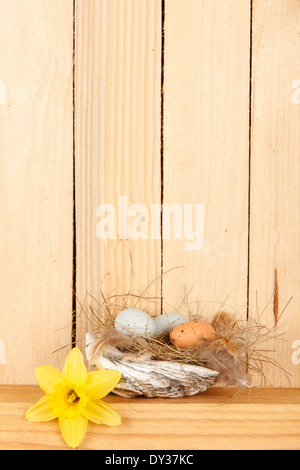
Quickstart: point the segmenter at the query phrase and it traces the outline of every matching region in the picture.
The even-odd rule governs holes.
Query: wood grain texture
[[[193,0],[186,2],[179,0],[166,0],[165,23],[164,116],[164,202],[169,205],[176,203],[182,205],[191,203],[195,214],[196,204],[204,204],[204,247],[197,251],[187,251],[186,240],[164,240],[163,249],[164,271],[177,266],[184,267],[173,271],[164,278],[163,289],[165,308],[176,305],[184,293],[183,286],[187,290],[193,286],[188,305],[184,305],[182,312],[199,310],[207,320],[224,302],[231,307],[230,312],[237,310],[242,318],[246,318],[247,290],[248,197],[249,131],[250,17],[250,0],[232,0],[220,1]],[[194,215],[192,222],[195,231],[196,220]]]
[[[125,209],[125,221],[136,229],[138,239],[134,240],[119,224],[119,218],[122,213],[119,204],[120,196],[125,196],[128,209],[133,204],[143,204],[149,214],[151,204],[160,204],[161,193],[160,146],[160,124],[161,28],[161,0],[76,0],[76,102],[75,111],[76,127],[77,237],[77,297],[87,306],[93,304],[92,295],[99,301],[101,285],[106,296],[112,294],[140,293],[160,274],[161,260],[160,231],[157,239],[140,239],[138,233],[147,222],[147,217],[142,213],[128,215]],[[102,240],[97,230],[104,217],[97,210],[101,204],[110,204],[116,215],[116,239]],[[151,314],[160,311],[160,281],[152,285],[149,294],[158,298],[158,302],[147,306]],[[84,315],[78,315],[78,341],[84,337],[86,322]]]
[[[270,355],[282,365],[291,375],[289,381],[273,367],[268,373],[268,381],[275,386],[300,386],[300,367],[292,357],[297,355],[299,349],[300,327],[298,308],[300,300],[300,191],[299,128],[300,108],[295,96],[295,81],[299,79],[300,61],[299,51],[300,43],[299,29],[300,13],[299,1],[293,0],[288,1],[280,0],[269,2],[261,0],[253,0],[253,62],[251,172],[250,289],[250,301],[251,315],[255,317],[263,312],[262,319],[270,328],[274,328],[277,319],[278,325],[275,331],[277,338],[261,345],[266,355]],[[293,295],[293,299],[281,319],[280,315],[286,304]],[[277,350],[274,355],[267,350]]]
[[[85,450],[201,450],[299,450],[300,414],[300,390],[282,389],[253,389],[236,394],[236,390],[211,389],[202,394],[186,399],[132,399],[128,400],[113,396],[106,397],[105,401],[109,403],[118,411],[122,418],[122,425],[115,428],[106,427],[89,423],[88,431],[80,449]],[[0,387],[0,450],[67,450],[60,433],[57,421],[46,423],[30,423],[24,419],[24,412],[43,395],[39,387]]]
[[[57,349],[70,344],[70,327],[72,315],[72,132],[72,52],[72,0],[10,0],[0,0],[0,80],[2,84],[2,95],[0,107],[0,186],[1,190],[0,211],[0,255],[1,261],[0,284],[0,340],[5,347],[5,359],[0,361],[0,383],[34,383],[34,367],[43,364],[62,365],[66,352],[53,353]]]

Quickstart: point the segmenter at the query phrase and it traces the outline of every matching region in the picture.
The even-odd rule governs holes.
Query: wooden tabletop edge
[[[200,394],[191,397],[163,399],[135,398],[128,399],[111,394],[104,399],[111,403],[138,403],[138,404],[154,402],[156,403],[185,404],[191,403],[196,404],[206,403],[243,404],[272,404],[276,403],[285,404],[300,404],[300,389],[288,388],[252,388],[243,389],[227,388],[212,388]],[[43,396],[43,391],[36,385],[0,385],[0,403],[31,403]]]

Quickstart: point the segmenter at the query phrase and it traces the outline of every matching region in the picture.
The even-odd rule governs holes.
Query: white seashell
[[[155,326],[154,319],[149,315],[145,312],[141,310],[133,308],[129,308],[119,313],[115,320],[115,329],[125,334],[129,334],[132,333],[141,335],[151,337],[155,334]]]
[[[113,392],[117,395],[125,397],[143,396],[148,397],[173,398],[187,396],[191,396],[204,391],[212,386],[219,373],[215,371],[199,366],[188,365],[167,361],[153,361],[148,356],[139,358],[141,359],[126,357],[118,348],[110,346],[104,347],[105,341],[100,340],[94,335],[88,333],[86,336],[86,355],[90,365],[99,369],[111,369],[119,371],[122,375],[121,381]]]
[[[156,330],[155,334],[159,335],[168,334],[177,326],[183,323],[189,322],[187,318],[178,313],[166,313],[168,314],[163,314],[156,317],[154,319]]]

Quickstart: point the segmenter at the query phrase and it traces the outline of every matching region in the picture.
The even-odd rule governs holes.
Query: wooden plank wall
[[[164,301],[176,306],[186,291],[193,287],[188,297],[191,312],[201,311],[204,318],[208,318],[219,309],[223,302],[238,310],[244,319],[247,314],[247,271],[248,225],[249,118],[250,34],[250,2],[246,0],[206,1],[192,0],[187,3],[180,0],[166,0],[165,9],[164,145],[164,202],[169,205],[174,203],[191,204],[194,212],[193,223],[194,231],[196,224],[196,204],[204,204],[204,243],[201,249],[195,245],[193,250],[188,249],[187,240],[164,240],[163,253],[164,271],[174,266],[184,266],[164,277],[163,288]],[[187,305],[183,303],[183,312],[187,311]]]
[[[161,204],[160,132],[161,116],[161,0],[76,0],[76,127],[77,227],[77,296],[88,312],[90,305],[97,309],[97,301],[101,301],[100,286],[106,297],[116,294],[139,293],[161,273],[161,253],[160,230],[156,239],[134,239],[134,233],[143,230],[144,213],[138,211],[128,218],[128,228],[119,222],[122,215],[122,203],[129,208],[135,204],[143,205],[150,215],[150,204]],[[100,230],[100,224],[106,214],[104,204],[110,205],[115,212],[116,225],[114,233],[104,240],[104,233],[109,227]],[[159,278],[149,293],[157,299],[157,303],[150,303],[146,306],[154,314],[160,311],[161,284]],[[85,330],[92,325],[82,311],[77,321],[77,340],[84,339]],[[128,306],[135,306],[136,298],[129,297]],[[135,219],[137,227],[130,232]]]
[[[263,350],[276,349],[275,358],[291,375],[289,381],[273,367],[267,375],[272,384],[300,387],[300,348],[300,327],[299,311],[300,293],[300,161],[299,124],[300,111],[297,89],[300,72],[300,37],[299,33],[300,15],[300,3],[296,0],[273,0],[269,2],[262,0],[255,0],[253,7],[253,48],[252,53],[253,69],[251,154],[250,251],[250,267],[249,271],[251,315],[255,316],[258,303],[258,312],[262,312],[272,296],[272,291],[276,286],[275,304],[272,298],[263,315],[264,321],[272,328],[291,297],[292,301],[278,322],[277,331],[278,339],[262,345]]]
[[[55,353],[57,349],[70,344],[72,315],[72,170],[73,141],[72,132],[73,113],[72,108],[73,6],[71,0],[0,0],[0,188],[1,192],[0,205],[0,257],[1,261],[0,280],[0,382],[15,384],[34,383],[34,366],[49,364],[61,367],[65,356],[65,350]]]
[[[43,363],[61,364],[65,351],[52,355],[55,349],[69,343],[72,318],[72,283],[76,277],[76,293],[80,303],[96,305],[102,287],[106,295],[142,291],[154,280],[148,293],[157,300],[140,306],[154,314],[188,306],[180,303],[188,290],[189,310],[201,312],[207,320],[223,303],[242,318],[261,316],[271,329],[277,323],[277,333],[284,337],[262,345],[262,349],[276,349],[275,357],[291,375],[289,381],[273,367],[267,377],[273,386],[300,387],[300,322],[297,307],[300,289],[300,177],[298,140],[300,92],[299,25],[300,8],[298,0],[55,0],[0,0],[0,45],[1,245],[0,364],[0,381],[4,383],[32,383],[34,366]],[[85,331],[92,327],[77,303],[76,339],[82,347]],[[196,207],[198,203],[199,231],[204,216],[203,234],[199,232],[199,249],[188,249],[195,240],[188,239],[197,226]],[[177,216],[191,209],[193,226],[184,227],[181,239]],[[73,202],[75,203],[76,254],[73,250]],[[116,226],[104,223],[109,213],[116,216]],[[162,203],[164,208],[162,215],[150,210]],[[75,72],[72,76],[73,38],[75,46]],[[280,314],[292,295],[292,300],[281,319]],[[75,201],[72,200],[75,174]],[[128,304],[136,304],[132,296]]]

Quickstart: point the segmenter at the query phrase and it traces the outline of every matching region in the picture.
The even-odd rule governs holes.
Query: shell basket
[[[172,361],[159,361],[150,359],[147,353],[138,357],[130,356],[114,346],[105,346],[98,336],[88,333],[86,336],[86,353],[89,363],[94,367],[98,369],[111,369],[119,371],[122,375],[121,381],[113,392],[119,396],[126,397],[142,396],[150,398],[158,397],[161,398],[173,398],[187,396],[191,396],[204,391],[213,385],[219,373],[219,372],[200,366],[179,363]]]

